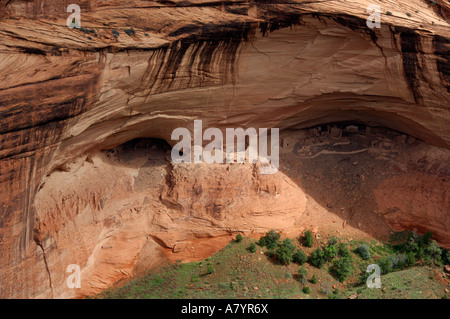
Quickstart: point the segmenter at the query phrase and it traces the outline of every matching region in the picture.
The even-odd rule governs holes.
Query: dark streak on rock
[[[193,24],[191,24],[182,27],[168,34],[169,37],[176,37],[185,34],[191,34],[200,33],[202,28],[201,27],[201,26]]]
[[[0,116],[5,119],[12,118],[16,118],[16,121],[3,121],[0,125],[0,133],[2,134],[16,132],[22,130],[40,126],[44,126],[54,122],[58,122],[75,116],[81,114],[84,109],[85,111],[85,100],[81,97],[76,99],[67,101],[61,104],[48,105],[48,107],[44,109],[44,111],[53,110],[45,114],[37,109],[36,105],[29,104],[18,107],[11,108],[0,113]],[[17,100],[11,101],[11,104],[15,105],[19,105],[23,96],[17,96]],[[32,114],[32,113],[39,114],[39,116],[33,117],[25,115]]]
[[[228,12],[233,14],[247,16],[248,14],[248,5],[245,5],[233,4],[231,5],[225,5],[225,10]]]
[[[403,62],[405,78],[409,88],[414,98],[415,103],[420,103],[424,100],[419,89],[421,80],[426,81],[423,70],[418,60],[418,56],[421,52],[420,45],[420,36],[413,30],[403,27],[394,27],[393,30],[390,25],[389,27],[395,41],[395,35],[399,33],[400,37],[401,51]],[[365,21],[367,20],[352,16],[339,16],[327,14],[311,13],[307,13],[314,18],[320,19],[324,17],[334,21],[356,32],[361,32],[367,34],[375,45],[379,48],[383,56],[386,58],[383,48],[378,43],[379,38],[375,30],[368,28]],[[438,54],[437,65],[439,71],[446,84],[447,90],[449,90],[449,68],[448,49],[446,46],[448,43],[448,39],[442,40],[445,39],[437,35],[434,42],[439,47],[437,51],[445,51]],[[301,23],[301,16],[306,14],[286,14],[280,17],[281,22],[276,20],[274,21],[263,22],[259,24],[263,37],[269,32]]]
[[[420,36],[413,30],[407,28],[395,26],[395,31],[400,34],[400,38],[401,50],[403,60],[404,74],[409,88],[413,95],[415,103],[420,103],[423,99],[421,94],[419,90],[420,86],[420,82],[419,77],[424,79],[423,71],[419,63],[418,58],[418,54],[420,51],[419,47],[420,45]]]
[[[46,56],[46,51],[38,48],[23,47],[17,46],[18,49],[23,53],[29,54],[36,55]]]
[[[278,11],[276,12],[271,12],[271,16],[263,17],[266,21],[259,23],[260,31],[264,37],[269,33],[281,29],[291,27],[294,25],[301,25],[302,23],[301,18],[303,14],[295,13],[290,13],[283,11]]]
[[[143,81],[147,81],[148,87],[152,89],[149,95],[166,92],[171,90],[184,89],[193,86],[201,86],[214,85],[213,80],[208,80],[208,74],[213,72],[212,68],[219,65],[221,77],[218,84],[225,84],[231,80],[234,84],[235,74],[235,63],[239,48],[241,44],[250,41],[251,37],[251,31],[256,28],[256,24],[242,22],[230,24],[217,26],[218,25],[208,24],[200,26],[194,25],[184,27],[171,33],[171,36],[178,36],[184,34],[189,34],[184,38],[179,39],[173,42],[167,47],[156,49],[154,55],[155,59],[155,63],[149,63],[149,68],[146,72]],[[188,73],[189,77],[181,77],[177,78],[177,72],[181,70]],[[189,54],[188,62],[182,65],[182,61],[186,58],[186,54]],[[155,67],[156,60],[163,61],[163,63],[159,63],[159,67]],[[195,83],[194,74],[198,74],[200,78]],[[162,81],[157,85],[158,79]],[[197,61],[199,65],[193,65]],[[194,73],[195,66],[198,69]]]
[[[433,46],[435,50],[434,53],[436,56],[436,63],[437,69],[440,75],[442,85],[446,87],[448,92],[450,93],[450,39],[442,36],[436,35],[433,39]]]
[[[356,32],[362,32],[367,34],[375,45],[378,47],[384,57],[386,58],[383,48],[378,44],[378,36],[374,30],[369,28],[367,25],[367,21],[364,19],[359,18],[351,16],[332,16],[330,18],[343,26],[347,27]]]

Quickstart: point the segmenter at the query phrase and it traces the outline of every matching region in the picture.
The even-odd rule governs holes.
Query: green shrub
[[[423,260],[427,258],[428,257],[423,248],[419,248],[418,252],[416,254],[416,259],[421,260]]]
[[[207,274],[211,274],[214,273],[214,269],[213,269],[212,265],[209,265],[206,272]]]
[[[437,253],[437,251],[435,246],[432,240],[432,232],[428,231],[422,236],[418,235],[417,232],[413,231],[408,235],[407,240],[404,246],[404,250],[408,253],[413,251],[416,255],[416,258],[423,259],[430,255],[427,251],[429,246],[433,244],[431,250],[435,249]],[[434,256],[434,251],[430,254]]]
[[[320,269],[324,265],[326,261],[324,252],[319,248],[316,249],[316,250],[312,252],[309,258],[311,265],[312,265]]]
[[[407,255],[406,260],[406,266],[409,266],[410,267],[415,265],[416,261],[415,254],[413,252],[409,252]]]
[[[407,261],[408,257],[406,253],[402,253],[397,255],[398,261],[397,268],[401,269],[407,267]]]
[[[275,230],[270,230],[266,235],[266,240],[271,243],[277,243],[280,238],[280,234],[274,231]]]
[[[359,284],[362,285],[366,285],[367,281],[367,280],[371,274],[371,273],[366,272],[366,266],[364,266],[361,270],[361,271],[360,275],[358,279],[359,279]]]
[[[249,247],[249,250],[251,253],[255,253],[256,251],[256,247],[255,243],[251,243]]]
[[[235,240],[238,244],[239,243],[242,241],[243,237],[240,233],[236,236]]]
[[[377,262],[377,263],[379,266],[382,274],[386,274],[392,271],[393,269],[393,265],[391,260],[388,255],[387,257],[380,258]]]
[[[119,36],[119,31],[118,31],[115,29],[113,29],[112,32],[115,37]]]
[[[308,273],[306,269],[303,266],[299,268],[297,275],[297,280],[302,284],[306,284],[307,282],[307,273]]]
[[[290,264],[290,263],[293,259],[293,254],[295,249],[294,245],[290,239],[285,239],[282,243],[277,249],[276,252],[277,260],[279,260],[281,264],[286,265]]]
[[[270,250],[266,252],[266,254],[269,258],[273,258],[275,256],[275,252],[272,250]]]
[[[441,254],[442,256],[442,251],[441,249],[435,240],[432,240],[429,244],[425,249],[425,253],[431,258],[433,262],[440,264],[442,261]]]
[[[266,240],[265,236],[264,236],[260,237],[260,238],[258,242],[258,245],[261,247],[265,247],[266,245]]]
[[[316,279],[315,275],[313,275],[311,281],[312,284],[316,284],[317,282],[317,277]]]
[[[309,230],[305,232],[303,240],[303,244],[307,247],[312,247],[314,244],[314,239],[312,234]]]
[[[389,258],[391,262],[393,270],[394,269],[401,269],[406,265],[406,261],[407,257],[405,254],[397,254],[395,255],[390,255]]]
[[[261,237],[259,242],[262,247],[266,246],[269,249],[274,249],[277,247],[278,241],[280,238],[280,234],[275,232],[274,230],[269,230],[271,231],[267,232],[265,236]]]
[[[343,257],[336,261],[335,261],[331,270],[333,275],[341,282],[345,281],[345,279],[353,273],[353,261],[351,257]]]
[[[350,256],[350,252],[347,249],[345,244],[344,243],[340,243],[338,246],[338,255],[341,257],[348,257]]]
[[[129,29],[124,29],[124,31],[127,35],[131,36],[135,36],[135,31],[132,27]]]
[[[421,247],[426,246],[432,243],[432,239],[433,235],[431,231],[427,231],[420,239],[421,245],[422,243]]]
[[[338,252],[338,250],[337,246],[333,245],[331,245],[327,244],[324,248],[325,259],[328,261],[332,260],[333,258],[337,256]]]
[[[304,287],[303,288],[303,293],[308,294],[312,291],[311,290],[310,287],[306,286]]]
[[[286,248],[280,247],[279,247],[276,252],[276,257],[279,262],[284,265],[289,265],[292,260],[292,252],[290,255],[290,253]]]
[[[356,251],[360,256],[363,260],[369,260],[371,258],[370,249],[368,245],[367,244],[363,244],[357,247]]]
[[[308,259],[308,258],[304,252],[302,251],[304,250],[299,249],[293,256],[293,261],[299,264],[299,265],[303,265]]]
[[[419,249],[417,233],[413,232],[408,236],[407,241],[405,244],[405,250],[408,252],[413,252],[415,255],[419,250]]]
[[[293,252],[294,252],[296,248],[292,240],[288,238],[286,238],[286,240],[285,238],[281,244],[281,246],[283,246],[287,248]]]

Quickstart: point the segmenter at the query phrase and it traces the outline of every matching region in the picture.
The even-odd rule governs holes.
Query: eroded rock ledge
[[[382,3],[382,29],[369,30],[365,25],[367,1],[292,1],[273,4],[261,1],[171,1],[81,1],[83,31],[66,28],[66,1],[0,1],[0,203],[0,297],[74,297],[94,293],[159,261],[176,253],[195,259],[211,253],[237,231],[258,232],[274,226],[291,233],[332,216],[349,221],[350,216],[328,207],[300,176],[289,174],[296,167],[288,167],[271,177],[259,177],[251,165],[172,167],[160,146],[150,150],[146,147],[128,150],[129,158],[109,156],[105,149],[123,150],[123,144],[138,138],[159,138],[171,144],[170,135],[175,127],[191,127],[194,119],[201,118],[208,127],[278,127],[287,133],[324,124],[346,122],[388,127],[420,140],[413,157],[406,149],[396,168],[402,173],[371,185],[376,199],[371,207],[377,211],[369,220],[382,228],[388,224],[396,229],[433,230],[442,245],[449,247],[448,149],[450,145],[449,104],[450,98],[448,1],[437,1],[436,7],[422,0]],[[65,284],[67,264],[80,264],[86,283],[81,290],[69,290]],[[294,146],[302,140],[305,146],[311,141],[291,133]],[[355,234],[366,230],[354,221]],[[136,35],[128,35],[123,31],[132,27]],[[324,176],[316,175],[317,185],[324,181]],[[120,32],[116,41],[111,30]],[[416,177],[414,185],[408,174]]]

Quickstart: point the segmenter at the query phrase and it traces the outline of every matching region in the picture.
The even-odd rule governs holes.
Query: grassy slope
[[[434,269],[428,266],[418,266],[407,269],[387,274],[382,277],[382,289],[370,289],[364,286],[360,291],[361,295],[358,297],[361,299],[432,299],[441,298],[445,293],[444,289],[445,285],[436,279]],[[345,294],[349,295],[357,289],[352,289]]]
[[[296,275],[300,265],[293,263],[287,266],[283,266],[262,253],[268,250],[258,247],[256,253],[251,253],[246,249],[253,240],[245,237],[241,243],[232,242],[220,251],[203,261],[180,264],[167,265],[151,272],[147,275],[129,282],[120,288],[113,288],[99,295],[100,298],[250,298],[325,298],[337,287],[342,298],[347,298],[358,290],[360,294],[359,298],[441,298],[445,293],[444,289],[450,289],[447,280],[438,280],[437,269],[429,266],[417,266],[404,270],[395,272],[382,276],[382,289],[370,289],[364,286],[353,287],[358,281],[360,273],[359,269],[364,269],[377,258],[390,254],[392,251],[389,246],[374,242],[368,243],[371,247],[372,259],[368,261],[364,261],[352,252],[354,263],[354,275],[350,277],[342,284],[328,273],[329,263],[321,269],[314,268],[308,264],[304,265],[308,272],[307,278],[311,280],[313,273],[317,279],[317,284],[307,283],[311,290],[309,295],[302,292],[304,286],[296,280]],[[319,246],[317,242],[313,248],[302,248],[308,255]],[[349,243],[349,250],[357,247],[361,243],[354,241]],[[214,272],[208,274],[208,268],[212,268]]]

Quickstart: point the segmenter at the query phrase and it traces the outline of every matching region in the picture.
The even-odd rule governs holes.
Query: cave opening
[[[121,144],[120,147],[125,151],[129,150],[148,149],[159,149],[163,151],[166,151],[171,149],[171,147],[167,142],[166,140],[160,138],[140,137],[136,137],[126,142]]]
[[[167,142],[166,140],[160,138],[142,137],[136,137],[112,148],[104,149],[101,152],[108,158],[124,163],[130,162],[138,158],[147,157],[149,160],[168,161],[167,155],[170,157],[170,152],[172,148]]]

